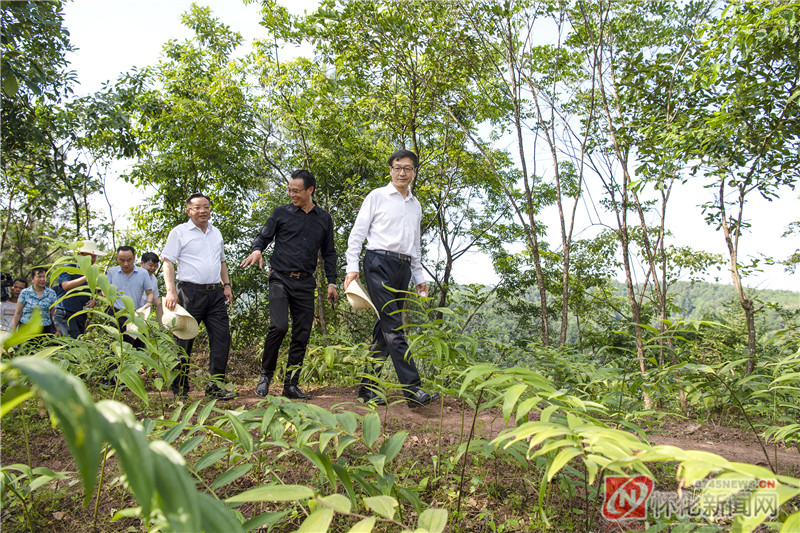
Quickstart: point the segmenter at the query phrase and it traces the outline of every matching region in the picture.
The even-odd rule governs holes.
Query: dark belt
[[[275,271],[282,275],[292,278],[296,278],[298,279],[307,277],[311,275],[310,273],[302,271],[295,272],[279,271]]]
[[[178,280],[178,286],[184,286],[192,288],[196,290],[207,291],[213,291],[221,289],[222,287],[221,283],[211,284],[197,284],[185,281]]]
[[[368,251],[376,254],[394,258],[407,262],[411,262],[411,256],[399,253],[383,250],[368,250]]]

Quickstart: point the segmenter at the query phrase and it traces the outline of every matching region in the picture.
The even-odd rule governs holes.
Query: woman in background
[[[26,280],[22,278],[13,279],[13,282],[10,288],[10,297],[6,300],[2,301],[0,315],[0,331],[12,331],[13,318],[15,314],[19,296],[22,290],[27,288],[28,284]]]
[[[41,313],[41,324],[43,333],[51,334],[56,333],[52,320],[52,315],[54,311],[53,305],[57,299],[56,292],[47,287],[46,268],[38,267],[31,270],[31,285],[20,292],[18,299],[17,306],[12,325],[12,330],[16,330],[20,323],[27,324],[31,321],[33,313],[36,308],[40,309]]]

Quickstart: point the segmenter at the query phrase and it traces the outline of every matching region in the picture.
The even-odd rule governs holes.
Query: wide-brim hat
[[[376,313],[376,316],[380,317],[379,312],[365,291],[359,280],[357,279],[351,281],[345,290],[345,294],[351,306],[354,310],[371,309]]]
[[[105,256],[108,252],[101,251],[95,242],[91,240],[85,240],[81,241],[76,241],[79,246],[76,251],[79,253],[85,253],[97,256]]]
[[[181,306],[176,304],[174,311],[170,311],[164,306],[162,300],[162,308],[163,312],[161,322],[164,327],[171,331],[173,335],[182,340],[189,340],[195,338],[198,334],[199,330],[199,326],[195,318]]]
[[[143,306],[136,310],[136,314],[143,319],[146,320],[150,317],[152,310],[152,306]],[[126,330],[130,332],[138,332],[138,328],[135,324],[133,320],[129,320],[126,325]]]

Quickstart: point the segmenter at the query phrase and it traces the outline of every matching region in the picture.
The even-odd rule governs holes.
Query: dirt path
[[[680,421],[668,420],[651,430],[648,436],[652,444],[677,446],[685,450],[697,450],[715,453],[731,461],[753,464],[769,468],[762,448],[754,435],[741,429],[697,423],[693,421]],[[376,410],[389,431],[407,430],[419,438],[428,439],[427,433],[439,431],[441,403],[411,410],[399,395],[392,397],[390,407]],[[471,409],[462,409],[463,403],[453,398],[445,398],[441,421],[444,444],[453,444],[467,438],[474,414]],[[358,413],[367,412],[365,406],[356,400],[357,387],[324,387],[309,390],[313,395],[311,403],[330,410],[351,410]],[[800,453],[795,449],[779,449],[767,448],[772,463],[777,464],[779,473],[800,477]],[[498,408],[481,412],[476,422],[476,435],[484,438],[493,438],[507,427]],[[262,399],[255,395],[253,388],[240,388],[240,398],[231,404],[253,408]],[[281,385],[274,385],[269,392],[274,395],[281,395]]]

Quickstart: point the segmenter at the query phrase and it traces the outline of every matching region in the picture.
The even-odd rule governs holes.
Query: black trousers
[[[292,326],[291,339],[287,362],[287,370],[284,380],[284,386],[298,385],[299,375],[310,336],[314,315],[314,298],[316,283],[313,275],[301,278],[295,278],[272,270],[269,279],[269,302],[270,324],[264,344],[262,359],[262,370],[271,380],[276,368],[280,346],[289,329],[289,317],[291,312]]]
[[[399,311],[403,309],[403,301],[395,301],[399,298],[405,298],[404,294],[390,291],[386,287],[407,292],[411,276],[410,263],[397,258],[377,254],[368,250],[365,255],[363,266],[366,284],[370,297],[379,312],[380,317],[374,328],[372,349],[375,353],[374,358],[385,360],[390,355],[399,380],[407,394],[418,389],[421,383],[418,370],[408,350],[408,345],[402,328],[402,317]],[[376,383],[372,380],[365,377],[362,381],[360,393],[365,393],[368,385]],[[377,365],[373,365],[373,374]]]
[[[205,290],[203,286],[197,286],[187,283],[178,282],[177,293],[178,303],[188,311],[197,321],[205,324],[209,339],[209,371],[211,379],[224,380],[230,348],[231,340],[229,318],[223,289],[221,285],[213,290]],[[189,392],[188,376],[189,360],[192,350],[194,339],[184,340],[176,338],[175,342],[186,354],[182,354],[178,371],[178,375],[171,385],[171,390],[176,393]]]
[[[88,317],[87,313],[76,314],[79,312],[73,311],[69,311],[62,308],[56,308],[54,314],[53,321],[57,324],[62,335],[67,335],[74,339],[86,332]]]

